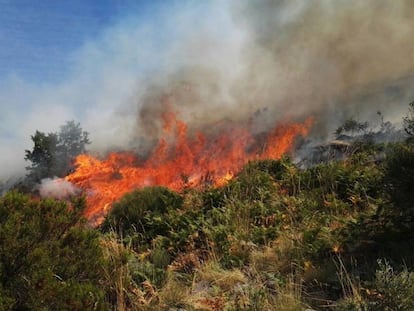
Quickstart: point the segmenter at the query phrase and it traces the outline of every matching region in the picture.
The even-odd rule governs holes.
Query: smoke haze
[[[71,183],[63,179],[57,178],[47,178],[42,180],[38,187],[39,193],[41,197],[52,197],[58,199],[63,199],[80,193],[79,189]]]
[[[316,119],[312,136],[321,139],[327,138],[342,121],[352,116],[362,120],[371,120],[380,109],[389,120],[399,122],[414,97],[414,60],[412,55],[414,31],[414,2],[407,0],[348,0],[328,1],[285,0],[275,1],[268,0],[246,1],[216,1],[201,5],[185,2],[159,12],[150,20],[139,22],[132,16],[105,30],[97,40],[88,42],[71,56],[73,60],[71,74],[55,84],[29,83],[18,77],[11,77],[0,85],[0,100],[4,113],[0,120],[0,163],[4,164],[0,176],[5,179],[24,170],[24,149],[31,148],[30,136],[38,129],[42,131],[56,131],[66,120],[75,119],[80,121],[83,128],[91,133],[91,151],[126,150],[146,151],[147,143],[157,139],[160,129],[160,116],[167,110],[176,111],[189,125],[190,129],[204,128],[218,121],[245,122],[254,115],[257,132],[264,131],[279,121],[288,119],[300,121],[311,115]]]
[[[138,133],[157,133],[153,120],[160,120],[159,114],[166,109],[166,102],[187,116],[186,121],[198,127],[225,118],[236,120],[245,120],[257,110],[266,108],[266,118],[261,121],[261,127],[271,126],[280,119],[291,118],[303,118],[312,114],[316,117],[315,134],[326,138],[345,118],[354,117],[371,120],[376,117],[376,112],[380,110],[392,121],[399,122],[414,94],[413,63],[411,40],[414,30],[414,23],[410,16],[414,11],[414,4],[409,1],[320,1],[263,1],[236,2],[228,7],[231,20],[229,32],[234,41],[221,42],[222,36],[215,37],[207,34],[188,34],[184,44],[178,47],[177,55],[184,53],[188,61],[171,73],[165,72],[145,91],[147,95],[137,99],[141,109]]]

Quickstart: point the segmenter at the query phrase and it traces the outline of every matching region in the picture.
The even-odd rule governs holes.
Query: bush
[[[398,213],[414,215],[414,151],[413,147],[409,145],[397,144],[391,150],[388,154],[385,163],[385,168],[384,183],[390,193],[390,197],[396,209],[395,212]]]
[[[13,192],[0,198],[0,305],[8,305],[8,310],[88,310],[105,309],[104,299],[105,293],[102,280],[104,262],[97,231],[85,227],[80,214],[84,206],[83,200],[76,200],[69,206],[65,203],[49,199],[43,200],[31,200],[28,196]]]
[[[367,282],[370,287],[362,292],[360,286],[358,289],[362,294],[356,293],[344,299],[337,304],[335,310],[351,310],[371,311],[382,310],[391,311],[393,310],[408,311],[414,310],[414,273],[409,271],[405,268],[399,272],[394,271],[393,267],[385,260],[378,260],[379,269],[376,271],[374,280],[371,282]]]
[[[379,294],[376,296],[380,299],[381,310],[414,310],[414,273],[409,271],[405,268],[400,272],[396,272],[387,261],[378,260],[379,267],[375,276],[374,286]]]
[[[143,249],[148,248],[155,237],[160,236],[165,236],[169,235],[170,227],[166,217],[167,213],[171,210],[176,211],[181,207],[183,200],[181,196],[174,192],[164,187],[150,187],[134,191],[125,195],[121,200],[114,204],[113,208],[107,216],[101,227],[105,233],[113,229],[125,237],[138,237],[135,241]]]

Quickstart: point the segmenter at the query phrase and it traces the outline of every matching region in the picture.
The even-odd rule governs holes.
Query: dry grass
[[[165,284],[158,293],[158,298],[157,303],[152,305],[151,310],[172,310],[172,308],[185,308],[191,305],[191,288],[184,283],[179,281],[175,278],[173,273],[169,273]]]
[[[111,297],[112,303],[117,311],[139,310],[143,310],[143,307],[149,303],[144,292],[140,290],[132,280],[128,262],[128,255],[133,253],[130,247],[126,246],[122,242],[118,241],[115,234],[111,233],[102,240],[103,251],[109,265],[105,268],[105,276],[111,292]]]
[[[238,269],[228,270],[223,270],[217,262],[211,261],[204,265],[196,272],[195,279],[199,282],[206,283],[212,286],[217,286],[223,291],[227,292],[233,290],[236,285],[246,284],[247,280],[246,276]]]

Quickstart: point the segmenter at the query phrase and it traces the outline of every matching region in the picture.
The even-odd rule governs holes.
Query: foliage
[[[414,192],[412,191],[414,188],[414,147],[410,145],[396,144],[389,152],[385,164],[385,170],[384,183],[390,193],[391,199],[396,209],[396,213],[401,213],[405,216],[411,215],[414,216]]]
[[[353,134],[365,131],[367,130],[369,125],[368,122],[359,122],[352,118],[345,120],[344,124],[339,127],[335,130],[335,134],[339,136],[339,135],[346,134]]]
[[[138,289],[138,285],[134,280],[131,269],[132,271],[134,268],[134,262],[136,262],[136,255],[129,245],[119,240],[114,232],[110,232],[102,238],[102,243],[105,259],[107,263],[104,270],[105,283],[109,292],[108,299],[109,303],[113,306],[117,306],[114,309],[121,311],[132,309],[135,310],[140,310],[140,301],[144,300],[144,293]]]
[[[374,284],[373,285],[378,292],[381,308],[385,310],[414,310],[414,272],[409,272],[406,267],[400,272],[396,272],[390,264],[386,261],[378,260],[379,268],[376,272]]]
[[[118,202],[114,206],[102,225],[102,230],[107,232],[111,230],[115,230],[123,236],[135,236],[139,238],[137,241],[141,244],[141,248],[144,249],[151,245],[151,241],[158,236],[164,236],[169,234],[170,227],[168,222],[163,217],[171,210],[175,213],[182,203],[182,197],[175,193],[164,187],[150,187],[134,191],[126,195]]]
[[[85,153],[86,149],[86,145],[90,143],[89,138],[89,134],[80,127],[80,123],[76,123],[72,120],[67,122],[61,126],[58,135],[58,146],[60,149],[60,153],[65,159],[69,159],[73,158],[82,153]]]
[[[408,311],[414,309],[414,302],[413,298],[414,294],[414,272],[409,272],[405,266],[400,272],[396,272],[387,260],[377,260],[379,268],[378,268],[375,273],[374,279],[365,285],[370,286],[363,291],[362,292],[361,287],[354,287],[354,293],[348,296],[336,304],[335,310],[361,310],[365,311],[386,310],[395,310]]]
[[[395,235],[387,235],[388,229],[382,225],[387,211],[398,206],[390,191],[396,184],[392,172],[397,169],[401,159],[393,160],[394,153],[410,162],[410,154],[404,155],[397,145],[387,145],[385,161],[378,162],[375,156],[385,148],[373,145],[358,146],[355,153],[345,160],[325,163],[305,169],[300,169],[287,159],[250,162],[236,177],[223,187],[200,190],[188,190],[180,195],[158,187],[144,189],[125,196],[108,215],[103,227],[106,231],[110,227],[120,226],[123,239],[133,241],[133,248],[146,256],[137,255],[137,260],[131,262],[131,276],[136,284],[150,284],[155,292],[163,293],[171,281],[169,271],[180,274],[181,281],[174,280],[182,287],[180,302],[188,307],[189,295],[188,279],[203,269],[210,269],[202,274],[205,282],[206,275],[214,275],[216,269],[223,275],[231,275],[230,271],[243,271],[248,277],[243,279],[246,283],[242,289],[237,286],[219,289],[227,293],[224,298],[213,291],[222,280],[212,282],[202,301],[221,310],[228,305],[237,306],[241,298],[245,301],[236,310],[270,308],[276,306],[280,309],[285,305],[294,310],[310,304],[315,308],[321,304],[315,301],[342,301],[336,308],[365,309],[369,304],[359,296],[360,301],[339,290],[343,281],[335,272],[334,255],[342,254],[344,269],[352,264],[351,258],[364,260],[356,271],[350,270],[351,279],[363,277],[365,281],[358,281],[353,288],[355,293],[359,291],[362,283],[375,279],[372,261],[384,255],[400,261],[399,254],[411,264],[409,254],[387,248],[390,244],[398,248]],[[287,284],[297,284],[289,280],[292,271],[306,282],[300,286],[299,293],[306,288],[309,299],[290,294],[279,299],[269,298]],[[388,227],[394,228],[398,223],[390,218]],[[208,268],[205,263],[213,260],[217,264]],[[374,247],[379,241],[383,242],[384,248]],[[405,195],[411,194],[407,188],[401,188]],[[312,292],[318,292],[316,300],[312,300]],[[138,285],[141,291],[145,291],[145,286]]]
[[[86,310],[105,309],[104,299],[105,291],[101,282],[104,263],[97,231],[85,228],[80,217],[84,204],[83,200],[74,200],[69,208],[67,204],[49,199],[43,200],[31,200],[26,196],[12,191],[0,199],[0,298],[0,304],[8,305],[9,310]]]
[[[35,181],[39,181],[46,177],[51,177],[57,174],[57,165],[58,167],[56,156],[55,156],[57,152],[58,138],[57,134],[53,133],[47,134],[37,131],[31,138],[34,144],[33,151],[27,150],[25,151],[26,155],[25,160],[31,162],[31,166],[27,167],[29,171],[29,177]]]
[[[33,182],[38,182],[42,179],[48,177],[63,177],[69,172],[72,167],[72,160],[78,155],[86,151],[86,145],[90,143],[87,132],[83,131],[79,124],[69,120],[65,125],[61,126],[59,133],[50,133],[46,134],[37,130],[31,138],[34,145],[33,150],[25,150],[25,160],[31,162],[31,165],[27,167],[29,180]]]
[[[411,141],[414,136],[414,102],[411,102],[409,105],[409,110],[407,116],[403,118],[404,125],[404,129],[409,136],[409,138]]]

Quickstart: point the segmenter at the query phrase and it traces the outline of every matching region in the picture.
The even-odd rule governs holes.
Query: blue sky
[[[142,70],[155,62],[145,57],[154,47],[166,44],[167,30],[163,22],[163,16],[177,7],[175,1],[109,0],[0,0],[0,108],[0,162],[5,165],[0,168],[0,176],[7,179],[15,174],[22,174],[25,164],[23,158],[25,149],[31,146],[30,136],[37,129],[46,132],[55,131],[67,120],[75,119],[90,131],[99,132],[93,128],[95,124],[107,123],[114,111],[134,90],[133,85]],[[101,137],[108,137],[104,125],[100,125],[104,130]]]
[[[37,1],[29,0],[0,0],[0,81],[10,76],[17,76],[23,80],[36,82],[55,82],[65,77],[72,64],[71,54],[87,42],[100,36],[104,30],[125,19],[132,18],[145,22],[154,18],[165,8],[167,1],[117,0],[64,0],[60,1],[50,0]],[[169,5],[173,5],[172,0]]]

